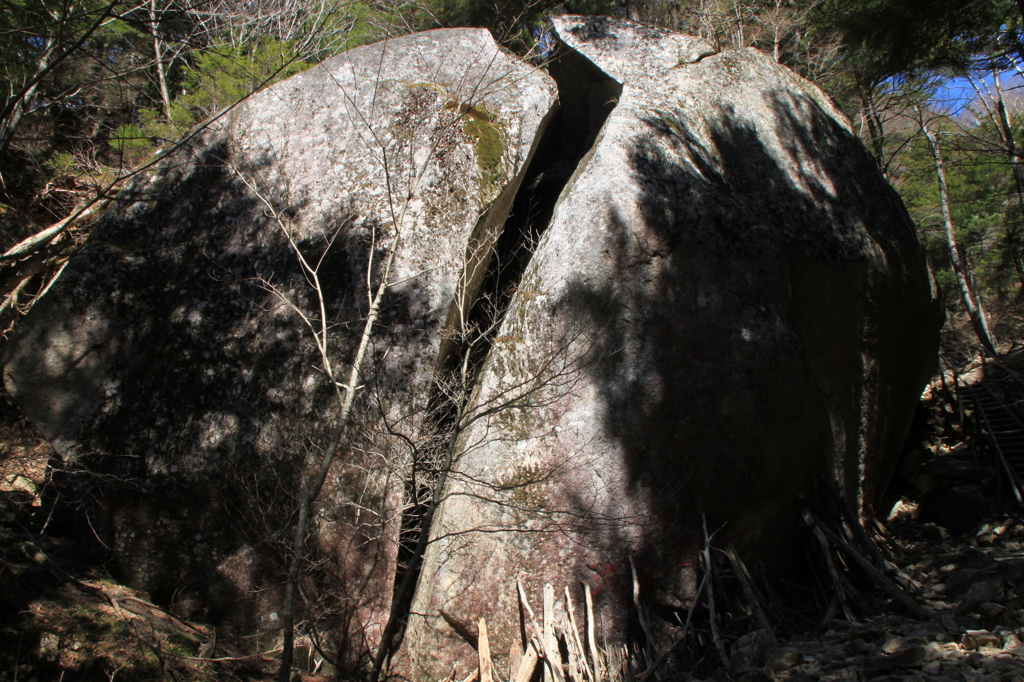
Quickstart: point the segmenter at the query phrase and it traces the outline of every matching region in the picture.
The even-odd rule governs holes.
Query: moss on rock
[[[482,204],[485,205],[495,198],[504,185],[504,167],[503,158],[505,151],[505,137],[500,119],[482,104],[475,105],[449,100],[444,106],[450,110],[457,110],[462,118],[463,133],[476,141],[474,147],[479,173]]]

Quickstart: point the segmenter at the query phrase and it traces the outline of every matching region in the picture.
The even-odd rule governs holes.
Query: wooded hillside
[[[602,13],[700,35],[718,48],[756,47],[821,86],[844,109],[881,169],[904,198],[928,250],[932,268],[954,316],[949,329],[963,347],[1015,341],[1020,320],[1015,307],[1024,291],[1024,172],[1020,150],[1024,113],[1019,92],[1024,62],[1023,5],[1007,0],[946,1],[942,0],[686,0],[681,2],[588,0],[435,0],[404,2],[257,0],[12,0],[0,17],[3,100],[0,122],[0,322],[7,331],[53,279],[109,199],[131,174],[150,166],[186,132],[268,84],[302,70],[346,48],[411,31],[444,26],[485,26],[512,50],[543,65],[547,43],[545,17],[555,12]]]

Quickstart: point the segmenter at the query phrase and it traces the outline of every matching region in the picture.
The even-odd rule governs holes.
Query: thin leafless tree
[[[990,354],[995,354],[995,340],[990,331],[984,307],[973,283],[969,264],[956,240],[950,205],[950,200],[945,170],[945,164],[937,137],[921,109],[916,109],[921,130],[927,142],[932,156],[939,189],[939,197],[948,254],[951,267],[955,275],[962,300],[976,335],[983,348]]]

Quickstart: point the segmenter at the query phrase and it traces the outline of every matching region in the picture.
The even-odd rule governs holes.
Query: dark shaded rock
[[[925,661],[925,647],[918,645],[913,645],[891,655],[869,657],[862,663],[864,670],[875,671],[887,671],[905,668],[921,667]]]
[[[938,523],[957,533],[963,533],[975,527],[994,511],[991,500],[974,488],[968,487],[939,487],[919,497],[918,517],[921,521]]]
[[[895,653],[904,647],[904,639],[896,635],[887,635],[881,640],[879,647],[882,653],[890,655]]]
[[[803,663],[803,654],[799,649],[787,646],[779,649],[770,657],[770,667],[776,672],[780,673],[791,669]]]
[[[730,652],[730,661],[733,671],[739,671],[751,668],[762,668],[768,664],[772,655],[778,647],[769,633],[763,630],[758,630],[742,636],[733,643]]]
[[[912,645],[888,657],[889,664],[893,669],[919,667],[924,663],[925,647],[918,645]]]
[[[974,547],[967,547],[963,552],[956,557],[956,561],[964,567],[982,569],[993,567],[997,564],[996,560],[988,554]]]
[[[1000,603],[991,602],[984,602],[973,609],[982,617],[984,623],[989,627],[993,627],[1004,622],[1004,615],[1008,612],[1008,607]]]
[[[971,586],[960,598],[955,609],[956,616],[978,612],[978,608],[983,604],[1001,599],[1003,595],[1003,586],[1001,580],[985,580]]]
[[[797,671],[788,675],[788,676],[784,678],[787,682],[813,682],[819,678],[813,677],[805,672],[801,671]]]
[[[867,642],[862,639],[858,638],[847,642],[843,646],[843,651],[848,656],[855,656],[864,653],[868,648]]]
[[[939,543],[948,540],[948,534],[945,533],[942,527],[932,523],[922,524],[921,530],[926,540],[935,543]]]
[[[938,638],[946,636],[945,630],[940,626],[932,621],[928,623],[916,624],[907,631],[908,636],[921,639],[926,642],[934,641]]]
[[[740,682],[774,682],[775,678],[770,667],[762,667],[761,668],[745,669],[733,675],[731,679]]]
[[[527,190],[550,195],[551,220],[481,363],[484,373],[466,413],[433,525],[398,664],[409,679],[442,678],[460,654],[473,655],[440,615],[442,609],[460,623],[485,618],[499,659],[518,635],[517,580],[537,607],[545,584],[592,586],[596,615],[612,647],[622,643],[632,602],[631,567],[635,565],[643,599],[673,608],[692,607],[703,514],[744,552],[783,570],[798,540],[796,500],[814,500],[823,473],[859,512],[878,506],[932,363],[941,313],[910,218],[839,110],[820,90],[753,49],[718,53],[703,40],[608,18],[562,17],[553,21],[560,42],[551,69],[561,75],[562,143],[586,155],[578,166],[554,154]],[[272,630],[296,491],[332,435],[336,385],[316,370],[323,360],[294,308],[333,326],[325,352],[340,367],[368,346],[352,427],[318,505],[309,551],[317,559],[318,616],[354,669],[364,667],[387,618],[407,520],[428,485],[409,472],[436,474],[435,424],[424,416],[447,387],[436,383],[488,275],[496,242],[555,99],[548,78],[502,53],[483,31],[435,31],[358,49],[253,97],[128,189],[50,294],[20,328],[4,361],[7,389],[64,453],[83,512],[130,583],[179,609],[203,609],[238,629]],[[769,675],[763,632],[735,652],[747,675]],[[376,281],[394,281],[366,347],[359,340]],[[294,251],[319,265],[325,300],[321,311]]]
[[[1018,676],[1024,668],[1019,661],[1011,659],[988,658],[982,665],[984,671],[988,674],[1008,675],[1016,673]]]
[[[1012,558],[998,562],[997,574],[1007,583],[1016,586],[1024,582],[1024,558]]]
[[[971,568],[963,568],[953,572],[945,581],[946,592],[946,596],[951,599],[956,599],[977,583],[987,580],[995,575],[995,570],[992,568],[983,569]]]
[[[916,467],[909,477],[909,482],[920,495],[925,495],[939,488],[955,486],[963,482],[972,482],[979,483],[992,475],[991,470],[948,457],[938,457]]]

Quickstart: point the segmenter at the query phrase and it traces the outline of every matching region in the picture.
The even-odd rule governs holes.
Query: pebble
[[[770,666],[775,672],[783,672],[791,669],[803,662],[804,657],[801,651],[793,647],[783,647],[776,651],[771,661]]]
[[[963,636],[961,645],[964,649],[975,650],[985,647],[995,647],[1002,648],[1002,641],[999,635],[994,634],[987,630],[968,630]]]

